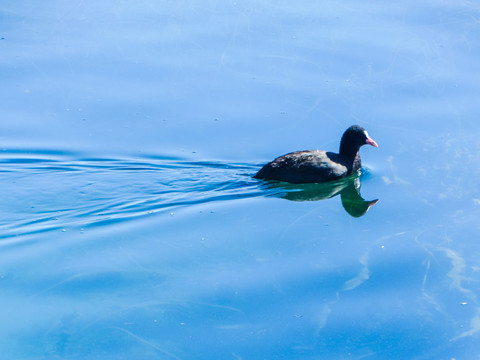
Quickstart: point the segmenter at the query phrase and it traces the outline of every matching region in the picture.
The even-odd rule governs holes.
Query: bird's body
[[[287,154],[277,158],[273,161],[263,167],[255,176],[255,178],[284,181],[291,183],[318,183],[336,180],[340,179],[356,171],[360,168],[360,161],[359,157],[353,160],[335,153],[318,150],[311,150],[307,151],[298,151]]]
[[[369,137],[367,132],[360,126],[354,125],[345,131],[342,137],[339,154],[320,150],[296,151],[279,157],[264,166],[254,177],[259,179],[285,181],[291,183],[321,183],[340,179],[346,177],[359,170],[361,166],[361,162],[359,154],[359,149],[362,145],[367,144],[377,147],[377,144]]]

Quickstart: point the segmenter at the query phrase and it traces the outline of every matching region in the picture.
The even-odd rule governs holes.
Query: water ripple
[[[0,239],[52,230],[59,230],[72,225],[83,227],[92,226],[107,222],[116,222],[163,211],[172,211],[177,208],[210,202],[231,200],[265,195],[265,190],[251,177],[258,168],[258,164],[194,161],[179,158],[152,156],[121,159],[82,157],[78,154],[35,150],[16,150],[1,153],[0,165],[3,181],[2,197],[4,201],[0,206]]]

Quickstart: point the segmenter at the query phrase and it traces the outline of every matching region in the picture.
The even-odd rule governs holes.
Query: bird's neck
[[[359,150],[353,151],[352,152],[350,147],[349,151],[342,151],[342,147],[339,154],[343,158],[345,163],[349,169],[350,173],[354,172],[360,169],[361,167],[361,159],[359,154]]]
[[[359,158],[359,149],[354,147],[355,146],[347,146],[343,140],[340,145],[340,149],[339,154],[346,157],[353,159]]]

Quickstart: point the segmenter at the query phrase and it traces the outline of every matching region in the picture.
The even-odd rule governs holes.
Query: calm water
[[[45,3],[23,0],[0,5],[0,320],[0,348],[4,359],[480,359],[480,159],[479,85],[476,76],[480,71],[480,5],[470,1],[373,2],[143,1],[52,1]],[[342,132],[354,122],[365,126],[380,148],[361,148],[364,167],[360,176],[326,186],[275,186],[250,178],[264,163],[288,151],[319,148],[336,151]]]

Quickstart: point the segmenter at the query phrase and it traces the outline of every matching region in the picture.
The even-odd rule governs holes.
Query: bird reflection
[[[328,199],[340,195],[342,204],[347,213],[353,217],[361,217],[368,211],[370,207],[377,203],[378,199],[369,201],[362,199],[360,192],[360,180],[358,176],[354,176],[337,181],[327,183],[315,184],[292,184],[284,182],[268,182],[268,188],[281,190],[275,195],[282,198],[293,201],[315,201]]]

